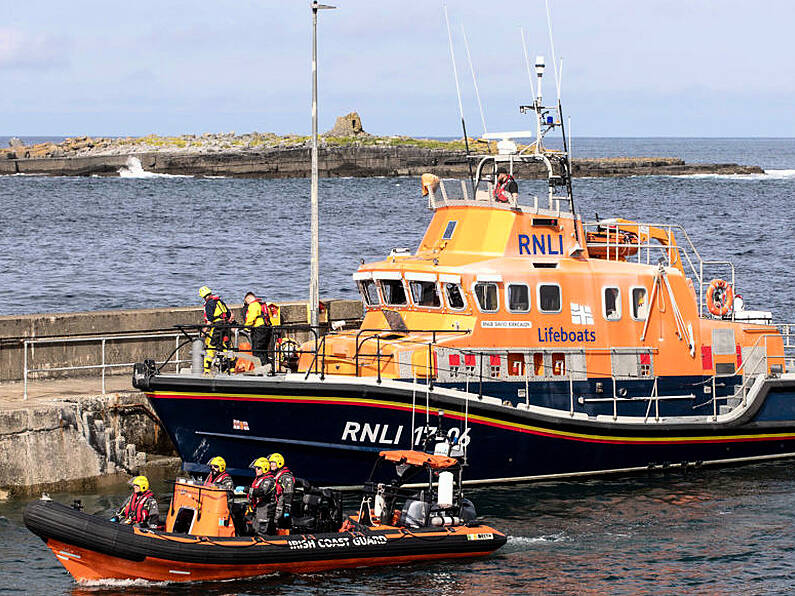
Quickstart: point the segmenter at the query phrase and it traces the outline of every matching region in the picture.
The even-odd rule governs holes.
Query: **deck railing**
[[[107,350],[109,345],[121,341],[153,341],[173,338],[175,342],[175,348],[171,355],[164,360],[157,362],[160,366],[171,365],[176,367],[180,364],[191,360],[180,359],[180,350],[184,341],[184,335],[181,331],[169,332],[156,331],[122,335],[116,334],[68,337],[26,338],[22,340],[23,350],[23,399],[28,399],[28,384],[31,375],[79,371],[89,371],[100,370],[102,395],[106,393],[106,375],[110,370],[120,368],[132,368],[135,362],[109,362]],[[33,357],[35,347],[55,344],[92,345],[97,348],[96,354],[99,361],[91,364],[71,365],[38,368],[29,366],[30,361]]]
[[[632,259],[626,253],[634,250],[636,256],[633,260],[638,263],[653,264],[653,255],[666,260],[672,266],[678,258],[685,273],[693,278],[697,289],[699,308],[699,316],[703,317],[706,304],[706,292],[712,277],[718,277],[725,274],[714,272],[718,268],[729,274],[729,282],[736,293],[735,269],[732,261],[706,260],[702,257],[683,226],[679,224],[636,222],[621,222],[611,219],[584,223],[586,231],[597,231],[605,236],[605,241],[587,242],[588,249],[603,249],[606,253],[606,260]],[[651,228],[658,228],[664,230],[668,239],[668,245],[661,244],[648,233]],[[638,241],[623,241],[623,234],[634,229]],[[675,238],[674,231],[678,232],[676,237],[684,239],[687,244],[671,246]],[[643,234],[649,238],[644,242],[640,241]]]

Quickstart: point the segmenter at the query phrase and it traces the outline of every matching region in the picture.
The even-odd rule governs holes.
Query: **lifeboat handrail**
[[[355,376],[359,377],[360,366],[359,361],[362,346],[368,341],[374,339],[376,340],[376,351],[375,356],[377,360],[377,382],[381,384],[381,364],[380,360],[381,356],[380,343],[382,333],[398,333],[407,337],[413,334],[432,334],[432,342],[428,342],[429,347],[437,343],[437,334],[443,334],[454,333],[466,334],[471,332],[471,330],[463,329],[409,329],[397,331],[393,329],[373,328],[363,328],[358,330],[355,336],[356,349],[354,357],[355,361]],[[373,334],[366,337],[360,341],[360,336],[366,332],[372,332]],[[413,342],[418,345],[425,345],[425,343],[418,340]]]
[[[775,327],[779,328],[780,337],[782,338],[785,356],[785,366],[786,364],[786,358],[790,358],[789,365],[787,369],[788,373],[791,368],[794,373],[795,371],[795,323],[775,324]]]
[[[613,419],[618,419],[618,402],[648,401],[643,419],[644,423],[649,422],[652,404],[654,407],[654,422],[660,421],[660,402],[679,400],[692,400],[697,394],[659,395],[658,376],[631,375],[627,376],[611,374],[604,379],[612,385],[612,394],[604,397],[590,397],[576,396],[574,389],[574,376],[589,371],[572,369],[567,360],[564,374],[550,376],[569,381],[569,416],[575,416],[575,403],[613,403]],[[529,372],[535,364],[530,356],[535,353],[576,353],[587,354],[621,353],[638,355],[659,353],[659,348],[651,346],[572,348],[559,347],[514,349],[500,348],[472,349],[455,346],[439,346],[446,351],[476,356],[477,370],[467,371],[466,367],[456,368],[456,375],[466,382],[466,394],[470,392],[469,381],[478,382],[478,400],[484,400],[484,384],[491,377],[485,372],[484,357],[496,355],[506,355],[506,362],[509,354],[521,354],[525,372],[521,375],[527,380],[531,376]],[[700,384],[711,385],[711,399],[694,407],[701,407],[712,403],[712,416],[715,420],[718,415],[718,400],[742,399],[742,407],[746,406],[750,388],[760,375],[767,376],[769,368],[768,339],[786,337],[786,347],[794,348],[795,325],[778,325],[786,328],[787,334],[768,333],[758,336],[750,349],[758,348],[764,341],[764,349],[759,357],[744,359],[731,376],[737,376],[743,373],[743,380],[733,394],[717,396],[718,380],[728,376],[713,374]],[[427,364],[421,365],[427,367],[426,376],[428,389],[432,390],[440,372],[452,372],[453,367],[442,364],[441,359],[434,358],[438,338],[436,334],[466,333],[470,330],[438,329],[417,330],[400,333],[407,336],[413,333],[429,333],[433,335],[429,342],[416,337],[411,343],[415,346],[428,346]],[[357,332],[356,377],[361,376],[360,356],[373,356],[377,362],[377,383],[382,383],[380,333],[396,333],[391,329],[364,329]],[[650,395],[631,396],[619,391],[618,382],[630,379],[652,381]],[[375,354],[365,354],[361,348],[370,340],[376,340],[377,347]],[[526,387],[524,407],[529,407],[529,391]],[[554,370],[554,366],[543,362],[541,368]],[[758,370],[746,372],[752,361]],[[503,401],[503,405],[520,406],[519,402],[515,403]],[[364,332],[373,332],[359,341]],[[325,369],[325,361],[321,368]]]
[[[573,200],[567,184],[569,174],[565,163],[566,153],[544,150],[543,152],[531,153],[517,153],[506,155],[471,155],[466,157],[471,161],[477,161],[475,178],[472,182],[454,178],[446,178],[461,183],[463,198],[451,198],[443,179],[439,179],[438,189],[441,195],[441,200],[437,199],[436,192],[433,186],[428,186],[428,208],[432,210],[452,204],[485,204],[506,209],[516,209],[520,207],[518,199],[511,198],[508,203],[497,203],[492,197],[493,181],[483,174],[484,167],[491,162],[496,169],[497,164],[507,163],[513,172],[513,164],[538,162],[543,163],[547,170],[549,210],[561,211],[561,203],[568,203],[568,212],[574,213]],[[483,182],[487,184],[485,201],[477,197],[484,191],[479,189]],[[555,195],[556,187],[566,187],[566,195]],[[533,209],[538,210],[538,197],[534,196]],[[556,174],[553,160],[559,164],[560,174]],[[472,185],[472,197],[469,196],[468,182]]]
[[[699,317],[703,318],[706,301],[705,288],[709,286],[709,280],[705,280],[705,266],[721,266],[730,268],[730,284],[737,294],[734,262],[726,260],[707,260],[703,258],[682,224],[640,222],[617,219],[606,219],[582,223],[584,228],[607,228],[606,242],[585,242],[588,248],[604,247],[606,252],[606,260],[618,260],[622,249],[637,249],[637,263],[643,263],[642,250],[646,249],[646,264],[650,264],[652,250],[664,250],[669,252],[667,258],[670,264],[680,269],[683,273],[687,274],[681,263],[686,260],[690,273],[698,284],[698,297]],[[645,233],[647,240],[641,243],[641,228],[658,229],[666,233],[669,239],[668,244],[663,244],[661,240],[652,236],[650,232]],[[628,231],[637,230],[637,242],[618,242],[618,230]],[[674,229],[681,233],[687,245],[677,244],[673,233]],[[671,250],[680,255],[679,262],[675,262]],[[615,233],[616,242],[610,243],[611,233]],[[614,248],[616,259],[611,259],[611,252]],[[691,250],[695,258],[696,264],[690,256]],[[658,244],[652,244],[652,240],[657,240]],[[734,321],[734,311],[731,316]]]

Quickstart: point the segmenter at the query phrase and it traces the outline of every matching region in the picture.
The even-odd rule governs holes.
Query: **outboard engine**
[[[314,487],[304,479],[296,479],[292,503],[292,531],[297,533],[326,532],[337,532],[342,524],[342,500],[340,492],[329,489],[321,489]]]
[[[425,526],[429,510],[429,505],[424,499],[424,494],[420,493],[415,499],[406,499],[400,515],[398,525],[416,528]]]

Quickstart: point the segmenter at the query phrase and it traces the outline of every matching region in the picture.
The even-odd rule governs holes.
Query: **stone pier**
[[[196,307],[10,316],[0,317],[0,499],[16,495],[34,494],[42,490],[88,488],[118,476],[136,474],[158,463],[177,465],[174,448],[144,394],[131,387],[132,367],[122,366],[106,370],[104,389],[100,369],[50,370],[100,364],[103,339],[105,364],[138,362],[148,358],[163,360],[174,350],[176,337],[164,339],[147,337],[152,331],[166,331],[178,324],[197,324],[201,319],[201,309]],[[302,342],[310,337],[304,329],[307,318],[306,302],[281,304],[283,325],[296,327],[287,334]],[[328,300],[321,322],[356,321],[361,318],[362,310],[360,301]],[[27,384],[23,379],[25,367],[41,371],[28,375]],[[187,345],[182,352],[182,359],[190,358]],[[81,341],[72,343],[61,341],[75,338]]]

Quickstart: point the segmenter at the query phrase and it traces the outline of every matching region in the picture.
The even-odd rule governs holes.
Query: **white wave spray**
[[[118,171],[120,178],[168,178],[191,177],[184,175],[178,175],[157,173],[145,171],[139,158],[133,156],[129,156],[124,167],[123,165]]]

